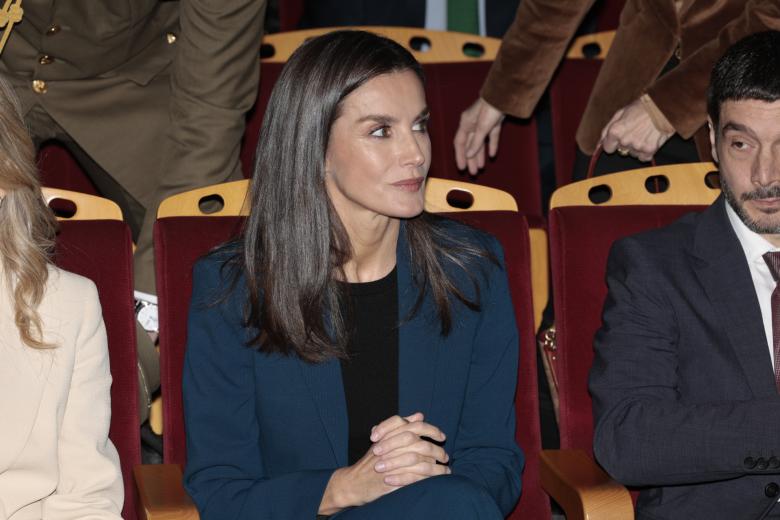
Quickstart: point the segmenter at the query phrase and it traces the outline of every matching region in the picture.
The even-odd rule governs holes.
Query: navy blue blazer
[[[185,473],[185,487],[195,501],[203,519],[314,518],[333,470],[347,465],[348,421],[339,360],[310,365],[294,356],[269,355],[245,346],[250,333],[241,324],[246,295],[245,287],[233,291],[225,302],[213,304],[229,284],[220,272],[221,260],[213,254],[195,265],[183,383],[188,461]],[[399,414],[406,415],[419,411],[447,435],[445,450],[450,454],[452,474],[465,476],[488,491],[506,516],[520,496],[523,455],[515,441],[514,397],[518,358],[518,336],[500,247],[495,239],[457,223],[446,224],[459,241],[472,241],[487,248],[499,259],[500,267],[487,260],[479,261],[482,312],[476,312],[454,302],[453,330],[442,338],[432,299],[427,296],[415,317],[401,323],[399,330]],[[405,317],[416,301],[418,290],[413,283],[405,231],[402,224],[397,249],[399,317]],[[447,271],[456,274],[466,294],[474,294],[466,275],[447,264]]]
[[[688,215],[672,225],[618,241],[610,254],[607,277],[609,292],[604,308],[603,325],[595,340],[595,357],[590,379],[595,418],[594,449],[597,459],[613,477],[626,484],[644,487],[637,502],[637,519],[753,519],[780,496],[780,398],[776,387],[759,305],[744,252],[727,216],[723,197],[702,213]]]

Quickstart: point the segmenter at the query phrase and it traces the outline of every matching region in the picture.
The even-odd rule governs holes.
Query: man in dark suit
[[[780,289],[776,289],[780,263],[780,213],[780,51],[780,32],[772,31],[751,35],[732,46],[714,67],[707,98],[713,159],[719,163],[723,195],[703,213],[687,216],[668,227],[618,241],[610,254],[607,279],[609,291],[604,310],[603,325],[595,339],[595,357],[590,380],[595,419],[594,451],[600,464],[621,483],[642,488],[637,504],[637,518],[749,519],[780,515],[780,394]]]

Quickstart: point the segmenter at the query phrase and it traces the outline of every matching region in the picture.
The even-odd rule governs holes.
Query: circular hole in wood
[[[468,42],[463,45],[462,50],[463,54],[468,57],[475,58],[481,57],[485,54],[485,50],[484,46],[478,43]]]
[[[74,201],[60,198],[53,198],[48,203],[49,208],[53,211],[56,217],[64,219],[70,219],[77,213],[77,206]]]
[[[601,53],[601,45],[596,42],[591,42],[584,45],[581,50],[583,55],[587,59],[594,59],[598,57]]]
[[[465,190],[457,189],[453,189],[448,192],[446,198],[448,204],[452,207],[460,209],[469,209],[474,203],[474,198],[472,194]]]
[[[198,206],[201,212],[205,214],[213,214],[218,212],[223,209],[225,204],[223,199],[220,195],[216,194],[213,194],[202,197],[198,202]]]
[[[269,43],[263,43],[260,48],[259,55],[261,59],[268,59],[273,57],[276,53],[275,47]]]
[[[409,44],[412,49],[416,51],[422,52],[426,52],[430,50],[431,46],[431,41],[427,38],[423,36],[415,36],[410,39]]]
[[[654,194],[666,192],[669,188],[670,182],[668,178],[664,175],[653,175],[646,178],[645,183],[645,189],[650,193]]]
[[[705,175],[704,180],[706,186],[712,189],[721,189],[720,178],[719,171],[710,171]]]
[[[608,185],[604,184],[600,184],[592,187],[588,192],[588,197],[591,202],[596,205],[604,203],[608,201],[612,198],[612,190]]]

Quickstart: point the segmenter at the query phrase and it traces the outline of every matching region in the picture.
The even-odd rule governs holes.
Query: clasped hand
[[[443,442],[446,438],[445,434],[436,427],[425,422],[423,413],[416,413],[406,417],[393,416],[373,427],[370,436],[373,445],[363,457],[353,465],[336,470],[329,481],[319,510],[319,514],[333,514],[346,507],[363,505],[397,489],[432,476],[450,474],[451,470],[446,464],[449,460],[449,456],[442,447],[434,442]]]

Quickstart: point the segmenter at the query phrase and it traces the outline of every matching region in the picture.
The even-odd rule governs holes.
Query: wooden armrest
[[[134,474],[138,499],[139,518],[147,520],[199,520],[199,514],[194,504],[183,488],[181,467],[174,464],[160,464],[158,465],[138,465],[134,467]]]
[[[540,472],[542,488],[565,510],[567,520],[633,520],[634,514],[632,499],[627,489],[612,479],[596,464],[594,460],[581,450],[542,450]]]

